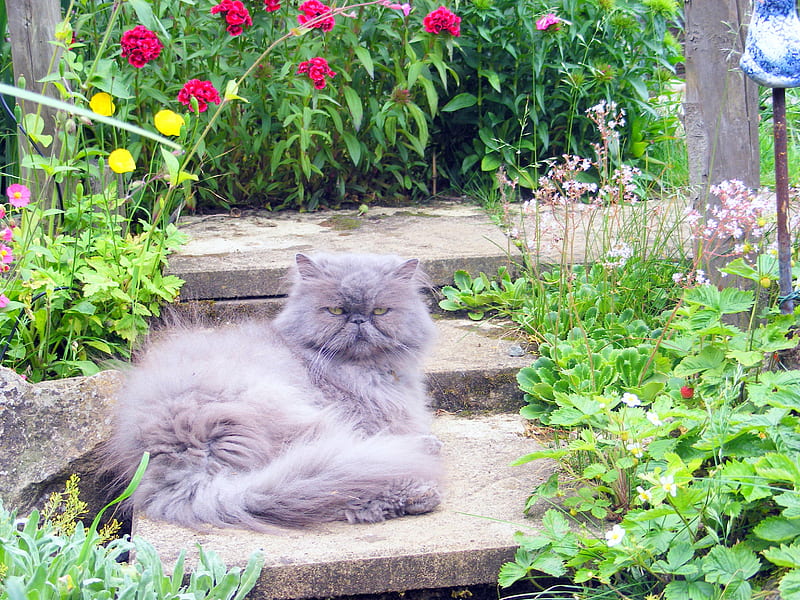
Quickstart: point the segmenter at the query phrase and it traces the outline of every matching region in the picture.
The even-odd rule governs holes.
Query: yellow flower
[[[163,109],[156,113],[154,117],[154,122],[158,131],[164,135],[175,136],[180,135],[181,128],[185,125],[185,121],[182,116],[170,110]]]
[[[105,92],[99,92],[94,94],[90,100],[90,107],[94,112],[103,116],[112,116],[114,113],[116,108],[111,95]]]
[[[133,157],[127,149],[116,149],[109,154],[108,159],[109,167],[115,172],[120,174],[133,171],[136,167]]]

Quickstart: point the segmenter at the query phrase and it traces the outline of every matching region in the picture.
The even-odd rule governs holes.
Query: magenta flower
[[[335,20],[333,16],[325,18],[313,25],[307,25],[307,23],[317,18],[331,13],[331,8],[318,0],[307,0],[301,4],[299,8],[303,13],[297,17],[298,23],[309,27],[321,29],[324,33],[329,31],[335,26]]]
[[[219,93],[210,81],[203,81],[196,79],[191,79],[182,88],[177,97],[178,101],[188,107],[192,107],[191,98],[196,98],[199,112],[206,112],[208,103],[221,104],[221,99]]]
[[[278,11],[281,7],[281,0],[264,0],[264,5],[265,11],[270,12]]]
[[[4,294],[0,293],[0,309],[7,307],[10,302],[10,299]]]
[[[325,77],[333,77],[337,74],[330,69],[326,59],[318,56],[307,61],[304,61],[299,64],[297,71],[298,74],[306,73],[313,82],[316,89],[323,89],[326,85],[326,81]]]
[[[553,31],[559,30],[562,20],[553,13],[548,13],[536,21],[536,29],[540,31],[545,31],[550,30],[551,26]]]
[[[125,32],[121,38],[122,56],[128,59],[129,64],[137,68],[141,68],[149,62],[158,58],[163,47],[163,45],[154,32],[141,25]]]
[[[453,13],[444,6],[442,6],[426,15],[423,20],[423,25],[426,32],[439,35],[442,31],[446,31],[455,37],[460,36],[460,28],[461,18]]]
[[[12,206],[19,208],[26,206],[30,203],[31,192],[25,185],[19,184],[11,184],[7,189],[7,195]]]
[[[0,239],[7,242],[12,240],[13,236],[13,230],[9,227],[5,227],[0,234]]]
[[[220,13],[224,15],[227,25],[226,31],[232,36],[239,36],[243,31],[243,26],[252,26],[252,20],[248,10],[240,0],[222,0],[211,9],[211,14],[216,14]]]

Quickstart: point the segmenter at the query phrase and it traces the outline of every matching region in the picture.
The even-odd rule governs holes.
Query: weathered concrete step
[[[180,220],[180,229],[192,238],[180,251],[169,258],[169,271],[185,280],[181,295],[184,300],[274,297],[286,294],[286,274],[298,252],[368,252],[394,254],[419,259],[436,287],[451,283],[454,271],[464,269],[474,273],[481,271],[494,274],[500,266],[509,266],[517,253],[513,245],[482,209],[461,203],[436,203],[417,209],[371,208],[365,216],[335,210],[312,213],[249,213],[239,217],[224,215],[186,217]]]
[[[197,544],[218,553],[228,566],[244,566],[251,552],[260,551],[265,555],[265,566],[251,600],[315,598],[495,583],[500,565],[513,557],[516,546],[512,537],[517,530],[538,529],[540,510],[525,519],[521,511],[531,489],[549,477],[555,465],[544,460],[517,467],[508,466],[514,459],[540,448],[534,440],[523,436],[523,424],[519,416],[497,414],[472,418],[438,416],[433,429],[444,443],[443,450],[448,472],[445,501],[435,512],[372,524],[335,523],[304,530],[278,530],[273,535],[230,529],[201,532],[140,518],[133,533],[155,545],[168,570],[182,549],[187,550],[187,564],[197,564]]]

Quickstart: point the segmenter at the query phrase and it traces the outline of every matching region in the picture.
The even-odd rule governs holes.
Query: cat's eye
[[[344,311],[341,307],[327,307],[328,312],[334,315],[341,315],[345,312]]]
[[[388,308],[376,308],[371,312],[375,315],[379,315],[378,316],[386,314],[389,310]]]

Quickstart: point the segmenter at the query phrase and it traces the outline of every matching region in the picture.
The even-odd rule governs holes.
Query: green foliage
[[[121,117],[145,120],[160,109],[187,112],[176,98],[183,84],[191,78],[209,79],[220,93],[228,88],[224,120],[215,120],[216,106],[188,121],[184,136],[199,128],[207,128],[196,151],[203,170],[197,186],[186,198],[187,204],[309,209],[349,201],[368,202],[376,198],[393,201],[428,195],[431,124],[438,110],[441,94],[454,82],[448,56],[454,48],[451,34],[435,35],[424,32],[421,18],[439,4],[425,1],[417,3],[411,16],[373,2],[348,10],[346,5],[334,7],[335,25],[332,31],[297,27],[298,3],[284,3],[278,11],[266,12],[261,3],[245,3],[254,22],[235,38],[226,33],[224,18],[209,11],[212,4],[188,5],[180,0],[125,3],[119,12],[108,4],[82,0],[75,12],[73,26],[79,43],[65,51],[65,62],[74,79],[94,66],[85,95],[102,90],[113,95]],[[116,58],[116,44],[103,48],[105,36],[116,42],[125,31],[142,24],[158,34],[165,48],[153,64],[137,69]],[[299,64],[315,57],[325,57],[335,74],[322,89],[316,89],[308,75],[297,73]],[[138,159],[148,163],[155,153],[152,145],[131,137],[127,145]]]
[[[79,184],[74,194],[64,199],[64,209],[44,209],[38,201],[10,213],[19,220],[10,246],[15,260],[0,289],[9,302],[0,313],[0,327],[2,363],[35,381],[97,372],[103,360],[129,355],[132,345],[148,328],[148,318],[159,316],[161,305],[175,299],[182,283],[177,277],[163,274],[167,255],[186,238],[171,223],[161,228],[140,222],[141,234],[130,231],[131,223],[119,213],[121,202],[116,199],[115,187],[110,186],[103,192],[84,196]]]
[[[573,329],[564,337],[551,336],[533,366],[520,372],[518,380],[530,403],[521,413],[560,432],[555,445],[518,459],[518,465],[541,457],[559,460],[561,471],[535,490],[527,505],[561,496],[560,510],[573,519],[569,545],[546,549],[550,557],[557,557],[575,583],[596,586],[637,583],[666,598],[751,598],[764,579],[779,579],[779,590],[795,590],[798,582],[797,549],[800,537],[800,430],[793,415],[800,406],[800,371],[769,371],[766,366],[774,352],[797,345],[789,334],[799,317],[766,310],[758,322],[751,316],[757,310],[754,291],[703,285],[686,289],[669,320],[668,336],[656,330],[643,345],[615,349],[614,344],[625,337]],[[544,543],[540,535],[520,537],[520,553],[500,572],[503,585],[552,573],[537,563],[535,549]],[[731,324],[733,315],[750,324],[746,332]],[[627,355],[627,365],[609,360],[615,351]],[[603,532],[609,519],[620,522],[620,529]],[[731,270],[743,273],[748,270],[737,260]],[[752,267],[751,279],[758,276],[758,268]]]
[[[540,161],[566,154],[592,155],[592,143],[599,141],[586,111],[602,102],[614,101],[629,114],[624,127],[623,145],[615,150],[614,159],[641,159],[644,166],[652,144],[672,137],[678,119],[658,114],[654,99],[671,76],[682,51],[669,30],[679,26],[680,8],[676,2],[667,0],[654,10],[648,1],[633,0],[624,2],[572,0],[518,2],[511,0],[495,0],[488,2],[463,2],[458,9],[464,23],[453,65],[460,84],[460,94],[450,98],[444,109],[454,108],[440,119],[442,135],[436,138],[443,146],[449,171],[462,179],[476,168],[491,173],[503,164],[524,188],[536,188]],[[536,28],[538,18],[553,12],[562,22],[543,31]]]
[[[65,509],[56,522],[35,511],[26,519],[17,519],[0,504],[0,596],[0,600],[23,600],[34,598],[45,600],[62,600],[128,598],[140,598],[144,600],[177,600],[184,598],[215,600],[242,600],[255,584],[262,569],[259,554],[253,554],[244,569],[227,569],[216,554],[199,549],[198,566],[190,573],[184,568],[185,552],[181,552],[172,571],[165,573],[159,556],[150,544],[137,536],[134,540],[118,539],[110,541],[96,531],[97,519],[89,528],[71,519],[79,514],[76,488],[72,484],[65,492]],[[126,553],[135,552],[136,560],[132,563],[124,562]],[[138,481],[147,463],[145,458],[133,481]]]

